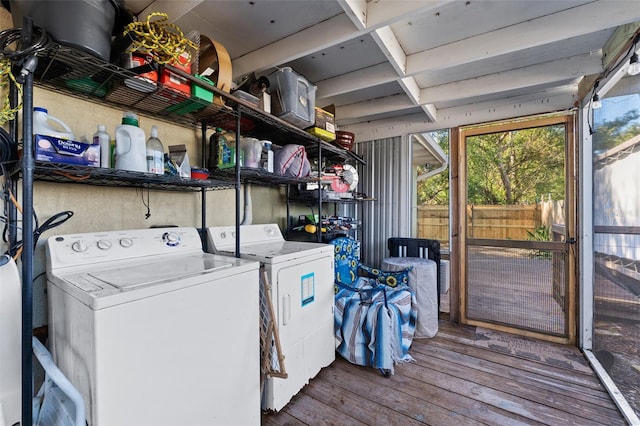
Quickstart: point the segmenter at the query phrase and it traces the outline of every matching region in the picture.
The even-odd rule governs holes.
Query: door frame
[[[576,197],[577,174],[576,151],[576,115],[572,112],[557,114],[524,118],[507,122],[489,123],[473,126],[452,129],[450,149],[451,184],[450,189],[452,209],[451,224],[451,249],[450,262],[451,270],[450,317],[452,321],[468,324],[564,344],[574,344],[576,340],[576,284],[577,280],[576,259],[577,248],[568,250],[567,271],[568,291],[567,337],[559,337],[528,330],[523,330],[513,327],[467,319],[465,315],[465,294],[467,275],[467,247],[466,206],[467,202],[466,137],[484,134],[555,125],[565,125],[565,209],[566,241],[575,241],[576,235],[577,206]]]

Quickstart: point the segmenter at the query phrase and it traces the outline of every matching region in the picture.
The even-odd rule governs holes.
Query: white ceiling
[[[579,101],[578,86],[583,77],[603,73],[603,48],[618,26],[640,21],[639,0],[409,0],[155,0],[125,0],[125,5],[142,20],[152,11],[165,12],[184,33],[195,30],[223,44],[232,58],[234,80],[239,81],[246,73],[267,74],[277,67],[289,66],[317,85],[316,106],[335,105],[337,125],[342,129],[356,132],[356,140],[365,140],[553,111],[569,109]]]

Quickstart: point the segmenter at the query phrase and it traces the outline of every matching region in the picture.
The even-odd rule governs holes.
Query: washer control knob
[[[97,245],[98,248],[102,250],[107,250],[111,248],[112,246],[112,245],[111,241],[107,240],[98,240]]]
[[[130,238],[121,238],[119,242],[121,247],[126,248],[128,248],[132,246],[133,244],[133,240]]]
[[[84,240],[79,240],[72,243],[72,249],[76,252],[84,252],[86,251],[88,247],[86,241]]]
[[[174,232],[165,232],[162,238],[166,245],[171,246],[176,246],[180,244],[180,235]]]

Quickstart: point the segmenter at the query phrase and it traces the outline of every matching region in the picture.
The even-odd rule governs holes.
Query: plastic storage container
[[[300,128],[306,128],[312,126],[315,120],[315,102],[316,86],[312,84],[305,78],[298,74],[289,67],[284,67],[269,76],[272,103],[271,108],[272,114]]]

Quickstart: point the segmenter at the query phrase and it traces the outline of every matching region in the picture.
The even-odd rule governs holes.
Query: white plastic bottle
[[[105,125],[101,124],[102,125],[98,125],[98,130],[93,136],[93,144],[99,144],[100,148],[100,167],[107,168],[111,167],[110,154],[110,135],[107,133]]]
[[[146,139],[144,131],[138,125],[138,118],[136,114],[131,112],[125,112],[123,115],[122,124],[116,128],[115,137],[116,142],[115,169],[143,172],[147,172],[146,149]]]
[[[146,143],[146,149],[147,171],[151,173],[162,175],[164,174],[164,151],[163,146],[158,137],[158,131],[157,126],[153,125],[152,124],[150,136]]]
[[[55,137],[60,139],[75,140],[74,134],[70,127],[61,120],[48,114],[48,110],[46,108],[38,107],[34,107],[33,112],[33,133],[36,134]]]

